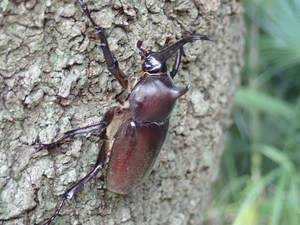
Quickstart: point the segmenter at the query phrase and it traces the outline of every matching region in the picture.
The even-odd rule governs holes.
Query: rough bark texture
[[[175,80],[179,88],[190,82],[193,88],[178,103],[173,115],[168,137],[153,171],[145,183],[126,196],[110,193],[104,189],[105,185],[99,177],[77,194],[61,211],[62,216],[56,219],[56,224],[89,224],[106,225],[121,224],[164,225],[201,224],[210,196],[211,183],[217,179],[218,167],[224,143],[224,137],[230,123],[230,108],[235,89],[238,85],[238,76],[241,66],[243,39],[242,8],[238,1],[202,0],[141,0],[88,1],[93,11],[92,15],[100,25],[106,28],[111,49],[127,75],[133,78],[139,76],[140,60],[136,46],[137,39],[145,39],[144,46],[160,47],[168,35],[177,40],[192,33],[210,34],[215,43],[197,41],[192,45],[186,45],[182,66]],[[75,1],[27,0],[1,0],[0,5],[0,85],[1,89],[0,108],[0,199],[0,224],[33,224],[40,223],[50,216],[65,190],[92,169],[101,143],[98,136],[80,137],[51,151],[34,149],[33,144],[39,139],[43,142],[49,142],[62,132],[97,123],[108,108],[117,104],[115,99],[125,98],[121,88],[108,72],[104,63],[102,52],[97,46],[98,41],[90,24]]]

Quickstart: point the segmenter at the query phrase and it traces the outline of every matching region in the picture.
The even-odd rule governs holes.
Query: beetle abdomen
[[[129,119],[122,124],[114,137],[108,166],[106,176],[106,181],[107,189],[113,192],[124,194],[128,193],[133,188],[142,182],[150,173],[161,148],[165,140],[168,128],[169,121],[158,124],[154,123],[139,123]]]

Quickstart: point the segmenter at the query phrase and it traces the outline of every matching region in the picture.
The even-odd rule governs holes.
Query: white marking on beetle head
[[[131,121],[130,123],[132,127],[135,127],[136,125],[134,121]]]

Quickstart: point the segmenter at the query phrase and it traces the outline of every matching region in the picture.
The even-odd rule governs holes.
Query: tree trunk
[[[173,36],[173,42],[193,33],[210,35],[215,41],[211,42],[197,41],[184,47],[185,55],[175,82],[179,88],[190,82],[192,89],[178,101],[172,116],[168,137],[149,178],[140,186],[126,196],[115,194],[105,190],[105,185],[100,176],[77,193],[75,197],[67,203],[56,220],[57,224],[89,224],[110,225],[117,224],[178,225],[185,224],[196,225],[201,224],[210,196],[210,187],[217,177],[220,158],[224,144],[224,136],[230,124],[230,109],[234,93],[239,83],[238,75],[242,65],[243,34],[242,11],[239,1],[179,0],[162,1],[156,0],[138,1],[134,0],[88,1],[88,4],[97,23],[106,28],[111,49],[124,72],[132,79],[139,76],[141,66],[136,41],[144,38],[144,46],[152,46],[155,50],[163,44],[167,36]],[[0,217],[1,224],[40,224],[52,214],[63,193],[75,182],[84,176],[93,168],[101,143],[99,136],[79,137],[51,150],[43,149],[38,150],[33,146],[38,139],[42,142],[50,142],[63,132],[99,122],[106,110],[126,98],[126,94],[107,70],[101,50],[96,46],[100,43],[80,7],[75,1],[3,0],[0,4],[0,74],[1,97],[0,110],[0,188],[1,192]]]

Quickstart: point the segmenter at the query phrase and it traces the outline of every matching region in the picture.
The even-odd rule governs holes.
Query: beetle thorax
[[[176,99],[182,95],[181,91],[176,88],[172,80],[169,75],[145,75],[134,88],[129,98],[130,108],[134,118],[136,121],[151,122],[160,122],[164,121],[168,119],[174,106]]]

